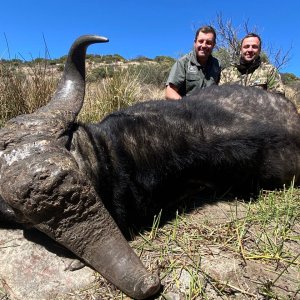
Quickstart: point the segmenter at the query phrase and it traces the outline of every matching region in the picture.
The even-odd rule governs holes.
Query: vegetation
[[[88,85],[86,98],[85,99],[84,106],[80,114],[79,119],[83,121],[97,122],[103,118],[108,113],[130,105],[137,101],[140,97],[141,91],[141,85],[138,79],[138,74],[131,72],[127,69],[118,69],[109,76],[105,76],[102,80],[93,82]]]
[[[101,63],[110,64],[118,62],[126,62],[126,59],[120,55],[119,54],[109,55],[99,55],[87,54],[87,57],[86,57],[88,61],[96,63]]]
[[[300,201],[300,191],[292,186],[280,192],[273,192],[263,191],[258,200],[248,203],[236,200],[232,202],[222,202],[218,205],[207,203],[203,208],[203,200],[198,200],[181,209],[187,213],[176,212],[175,218],[163,227],[159,227],[160,216],[157,216],[153,223],[151,230],[132,243],[139,254],[145,257],[150,256],[152,261],[156,261],[157,267],[165,284],[164,294],[167,300],[168,292],[175,290],[187,299],[252,299],[297,299],[300,295],[300,229],[299,225],[300,217],[299,205]],[[189,212],[191,207],[198,207],[195,211]]]
[[[49,101],[51,95],[55,90],[57,83],[57,79],[54,74],[43,61],[37,63],[34,65],[26,68],[22,68],[18,65],[12,64],[0,64],[0,101],[1,105],[0,114],[0,127],[8,120],[20,114],[31,113]]]
[[[163,98],[163,93],[164,85],[171,66],[172,59],[161,59],[160,63],[156,62],[133,65],[127,64],[122,65],[106,64],[112,57],[120,61],[124,61],[118,55],[101,57],[102,64],[93,64],[99,57],[90,55],[87,61],[87,85],[86,98],[84,103],[84,107],[79,117],[79,120],[95,122],[99,120],[106,114],[110,112],[132,104],[137,101],[154,98]],[[40,59],[36,59],[31,62],[23,62],[19,60],[5,61],[4,59],[0,64],[0,101],[1,105],[0,116],[0,126],[4,125],[6,121],[18,115],[32,112],[49,101],[56,87],[60,73],[63,69],[60,63],[63,60],[54,60]],[[59,65],[55,64],[59,61]]]
[[[291,73],[282,73],[281,76],[282,80],[284,84],[289,84],[291,83],[299,80],[299,79],[298,77]]]

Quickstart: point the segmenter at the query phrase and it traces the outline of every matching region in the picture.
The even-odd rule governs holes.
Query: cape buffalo
[[[229,189],[244,194],[254,193],[261,188],[278,188],[294,179],[299,184],[300,122],[295,105],[283,97],[257,89],[238,86],[215,86],[201,90],[196,94],[179,101],[154,100],[137,104],[110,114],[97,124],[82,124],[74,122],[83,104],[85,85],[85,55],[87,46],[93,43],[107,42],[107,38],[91,35],[87,35],[78,38],[71,47],[62,78],[50,103],[31,114],[19,116],[9,121],[0,131],[0,205],[1,217],[11,221],[28,224],[43,232],[72,251],[128,295],[137,299],[144,299],[156,293],[161,286],[157,275],[149,274],[123,236],[132,225],[139,225],[170,203],[206,188],[220,191]]]

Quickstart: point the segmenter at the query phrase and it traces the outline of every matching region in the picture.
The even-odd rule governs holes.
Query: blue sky
[[[116,0],[105,1],[87,0],[83,1],[75,0],[53,0],[49,1],[37,0],[3,0],[0,7],[0,58],[19,58],[29,60],[38,57],[45,57],[45,44],[47,47],[51,58],[57,58],[66,54],[72,42],[79,36],[83,34],[98,34],[110,38],[110,43],[89,46],[88,53],[101,54],[119,54],[128,59],[143,56],[153,58],[158,55],[165,55],[177,58],[191,49],[196,28],[205,24],[210,24],[216,20],[217,14],[221,14],[224,20],[232,20],[233,25],[237,27],[247,22],[250,29],[257,28],[263,40],[265,46],[285,52],[290,49],[290,62],[280,71],[293,73],[300,78],[300,40],[298,31],[300,27],[300,1],[295,0],[251,1],[226,1],[158,0],[146,1]]]

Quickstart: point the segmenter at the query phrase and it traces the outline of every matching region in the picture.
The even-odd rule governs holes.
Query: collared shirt
[[[270,91],[284,95],[285,92],[283,83],[282,83],[280,75],[276,68],[272,64],[262,62],[254,71],[248,73],[242,74],[235,65],[226,68],[221,72],[220,85],[225,84],[238,84],[246,86],[252,86],[261,88]]]
[[[168,78],[166,84],[167,86],[170,82],[177,87],[181,96],[185,96],[190,94],[195,88],[204,88],[214,84],[218,84],[220,77],[221,68],[218,60],[212,56],[209,57],[207,62],[205,66],[202,66],[197,60],[195,49],[179,59],[175,63],[172,67]]]

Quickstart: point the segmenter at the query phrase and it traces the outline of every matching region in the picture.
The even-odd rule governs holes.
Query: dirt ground
[[[247,212],[247,205],[240,202],[217,202],[199,207],[185,214],[158,228],[156,232],[149,232],[136,238],[131,244],[147,267],[154,272],[159,272],[163,287],[160,295],[152,299],[184,300],[194,299],[300,299],[300,266],[299,268],[300,241],[291,241],[285,245],[291,253],[299,253],[293,264],[279,260],[260,257],[247,257],[246,251],[247,247],[251,250],[252,236],[243,240],[243,251],[237,251],[234,240],[228,233],[233,215],[235,220],[242,220]],[[39,244],[37,239],[33,242],[19,233],[16,244],[12,244],[12,237],[6,229],[0,229],[1,270],[0,277],[0,296],[1,300],[84,299],[130,299],[121,293],[104,279],[88,267],[73,272],[65,271],[70,258],[55,254],[54,250]],[[13,259],[12,253],[22,245],[23,252],[19,249],[18,257],[23,256],[24,259]],[[294,228],[295,236],[300,236],[300,223]],[[23,280],[15,280],[16,276]],[[25,269],[27,274],[21,274]],[[256,230],[254,225],[251,230]],[[10,252],[5,251],[9,248]]]

